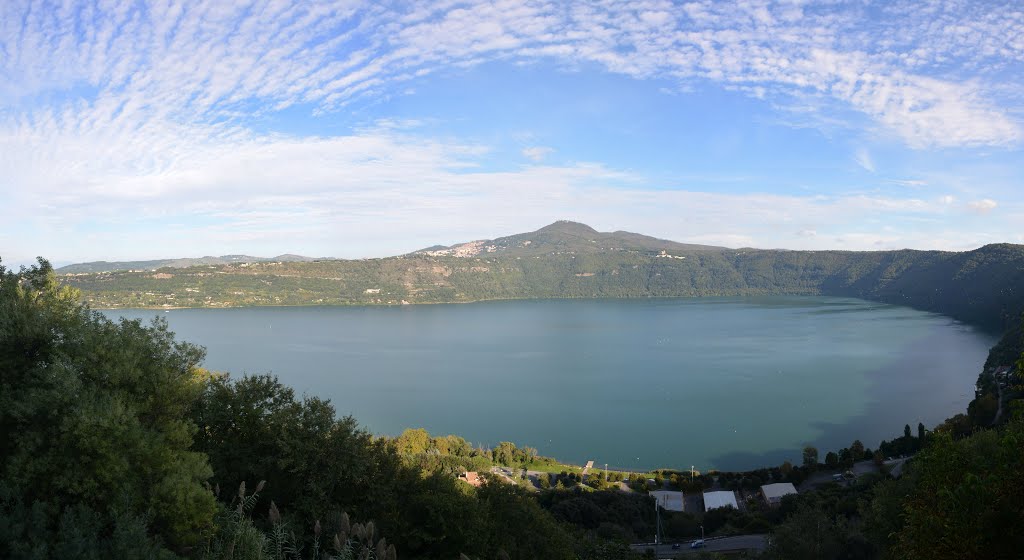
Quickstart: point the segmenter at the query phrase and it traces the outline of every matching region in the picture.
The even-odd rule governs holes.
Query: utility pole
[[[658,503],[657,499],[655,500],[656,518],[656,530],[655,543],[656,545],[660,544],[661,540],[661,531],[660,510],[660,506]]]

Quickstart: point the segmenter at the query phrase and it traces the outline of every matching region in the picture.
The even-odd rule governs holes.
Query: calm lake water
[[[854,299],[819,297],[766,297],[651,300],[555,300],[391,307],[326,307],[108,311],[110,317],[165,318],[179,338],[207,347],[206,367],[235,374],[272,372],[299,392],[331,399],[340,414],[352,414],[371,432],[395,435],[408,427],[424,427],[433,434],[459,434],[475,444],[494,445],[503,439],[537,448],[541,454],[578,464],[589,460],[629,469],[660,467],[742,469],[799,461],[803,445],[814,444],[824,453],[860,439],[871,448],[921,421],[929,427],[964,409],[973,395],[973,385],[995,336],[936,314]]]

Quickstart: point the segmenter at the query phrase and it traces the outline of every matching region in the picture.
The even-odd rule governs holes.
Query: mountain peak
[[[563,233],[586,234],[592,235],[598,233],[595,229],[585,224],[568,220],[559,220],[540,229],[536,232],[558,232]]]

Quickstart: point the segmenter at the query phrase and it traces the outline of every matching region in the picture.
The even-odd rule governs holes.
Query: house
[[[704,501],[704,508],[706,512],[717,508],[730,507],[738,510],[738,506],[734,491],[711,491],[703,493]]]
[[[658,506],[667,511],[671,511],[680,512],[684,511],[684,500],[682,492],[670,491],[651,491],[648,495],[654,497]]]
[[[792,494],[798,494],[792,483],[775,483],[761,486],[761,493],[768,505],[772,506],[776,506],[780,504],[783,497]]]
[[[466,482],[472,486],[476,487],[480,487],[484,481],[477,472],[470,471],[458,475],[458,478]]]

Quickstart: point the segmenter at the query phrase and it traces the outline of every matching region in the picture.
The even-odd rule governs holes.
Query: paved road
[[[765,550],[767,542],[767,535],[742,535],[744,536],[729,537],[718,539],[707,540],[705,549],[689,549],[690,541],[682,542],[679,550],[673,550],[671,544],[653,545],[630,545],[633,550],[642,552],[653,547],[658,558],[669,558],[684,554],[696,553],[702,550],[712,552],[724,552],[744,550]]]
[[[798,487],[798,492],[805,492],[813,489],[818,486],[833,482],[832,475],[846,471],[841,470],[821,470],[813,473],[802,483]],[[864,461],[856,462],[851,469],[856,478],[865,474],[879,471],[872,461]]]
[[[997,392],[998,405],[996,413],[991,425],[994,426],[998,423],[1001,416],[1002,415],[1003,393],[1002,394],[1003,383],[997,379],[995,382],[997,386]]]
[[[889,468],[889,474],[894,478],[898,478],[901,476],[903,468],[905,463],[909,458],[902,458],[886,461],[885,463]]]

